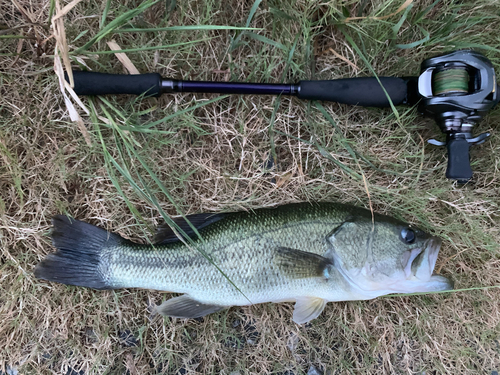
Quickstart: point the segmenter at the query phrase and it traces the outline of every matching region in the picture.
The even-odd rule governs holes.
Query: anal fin
[[[159,306],[156,309],[161,315],[179,318],[196,318],[220,311],[228,307],[225,306],[205,304],[193,299],[187,295],[183,295],[178,297],[172,298],[164,302]]]
[[[298,324],[306,323],[316,318],[321,314],[324,309],[326,305],[327,301],[321,298],[315,297],[297,297],[293,315],[293,321]]]

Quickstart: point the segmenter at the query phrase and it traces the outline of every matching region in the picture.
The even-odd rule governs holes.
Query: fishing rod
[[[472,129],[500,100],[493,64],[483,55],[472,50],[462,50],[424,60],[421,65],[420,75],[416,77],[368,77],[331,80],[301,81],[295,84],[277,84],[234,82],[196,81],[166,79],[157,73],[133,75],[109,74],[84,71],[73,71],[74,91],[79,95],[131,94],[136,95],[158,96],[165,94],[183,92],[297,96],[300,99],[328,101],[351,105],[385,108],[394,105],[407,105],[412,106],[418,103],[418,110],[423,114],[433,118],[446,136],[445,143],[431,138],[428,142],[434,145],[447,147],[448,159],[446,177],[464,183],[471,180],[473,174],[470,164],[469,148],[473,145],[483,143],[491,133],[484,133],[473,138]]]

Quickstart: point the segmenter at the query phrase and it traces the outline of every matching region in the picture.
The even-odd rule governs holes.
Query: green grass
[[[430,138],[444,139],[431,119],[422,118],[414,109],[399,107],[384,110],[357,108],[333,103],[311,103],[289,98],[189,94],[165,95],[159,99],[122,97],[83,99],[92,115],[84,118],[93,145],[88,147],[77,127],[68,120],[52,69],[54,44],[48,29],[54,3],[36,6],[18,1],[30,13],[34,26],[21,16],[15,5],[9,5],[0,15],[1,44],[0,51],[0,199],[0,348],[0,366],[14,366],[23,374],[66,373],[68,368],[83,369],[86,374],[149,373],[175,373],[183,367],[189,373],[306,373],[312,365],[326,373],[477,374],[500,369],[499,289],[473,289],[499,285],[499,156],[498,110],[493,110],[475,129],[476,134],[491,130],[492,138],[470,151],[476,180],[472,186],[459,187],[445,178],[446,150],[424,143]],[[98,291],[39,282],[32,275],[33,266],[53,249],[48,236],[51,215],[67,213],[137,241],[148,242],[155,226],[175,215],[248,209],[305,200],[332,200],[369,207],[367,188],[375,210],[407,221],[443,238],[444,243],[438,263],[442,273],[455,279],[457,293],[382,298],[364,302],[331,303],[317,320],[301,328],[291,321],[292,304],[268,304],[233,309],[196,321],[161,319],[153,314],[153,306],[170,296],[143,290]],[[203,1],[81,2],[64,19],[73,67],[85,64],[97,72],[124,73],[124,69],[105,43],[114,38],[139,70],[179,79],[295,82],[304,79],[328,79],[374,75],[415,76],[423,59],[455,49],[472,47],[485,54],[499,70],[499,5],[489,1],[420,1],[388,19],[374,18],[395,12],[404,1],[317,2],[313,1]],[[137,346],[127,347],[120,336],[128,329],[137,340]],[[346,23],[346,17],[366,16]],[[46,39],[42,53],[36,48]]]

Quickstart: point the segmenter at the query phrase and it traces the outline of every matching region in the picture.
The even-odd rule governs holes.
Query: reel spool
[[[494,69],[490,61],[483,55],[473,51],[457,51],[452,53],[428,59],[421,64],[421,74],[418,79],[418,93],[421,99],[419,109],[422,113],[434,118],[441,129],[447,136],[445,143],[432,139],[427,142],[435,145],[442,146],[446,145],[448,150],[448,164],[446,176],[464,184],[472,178],[472,171],[470,166],[469,149],[471,145],[483,143],[490,134],[484,133],[476,137],[472,137],[472,129],[500,99],[498,92]]]
[[[467,95],[469,92],[469,75],[465,66],[456,66],[452,67],[437,67],[432,77],[432,90],[435,96],[454,96]],[[464,65],[462,64],[454,64],[457,65]]]

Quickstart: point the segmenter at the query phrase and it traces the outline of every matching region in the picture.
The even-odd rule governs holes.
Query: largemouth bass
[[[453,289],[452,281],[433,273],[441,243],[440,239],[390,217],[376,214],[361,208],[334,203],[300,203],[245,212],[191,215],[187,217],[192,226],[181,218],[176,221],[187,237],[182,242],[168,226],[159,230],[155,245],[138,244],[89,224],[63,216],[56,216],[53,220],[52,240],[57,251],[38,264],[35,270],[35,277],[65,284],[88,287],[96,289],[142,288],[181,293],[185,295],[169,299],[156,308],[159,313],[166,316],[185,318],[201,317],[230,307],[269,302],[295,302],[293,320],[299,324],[315,319],[329,301],[365,300],[392,293],[405,293],[439,291]]]

